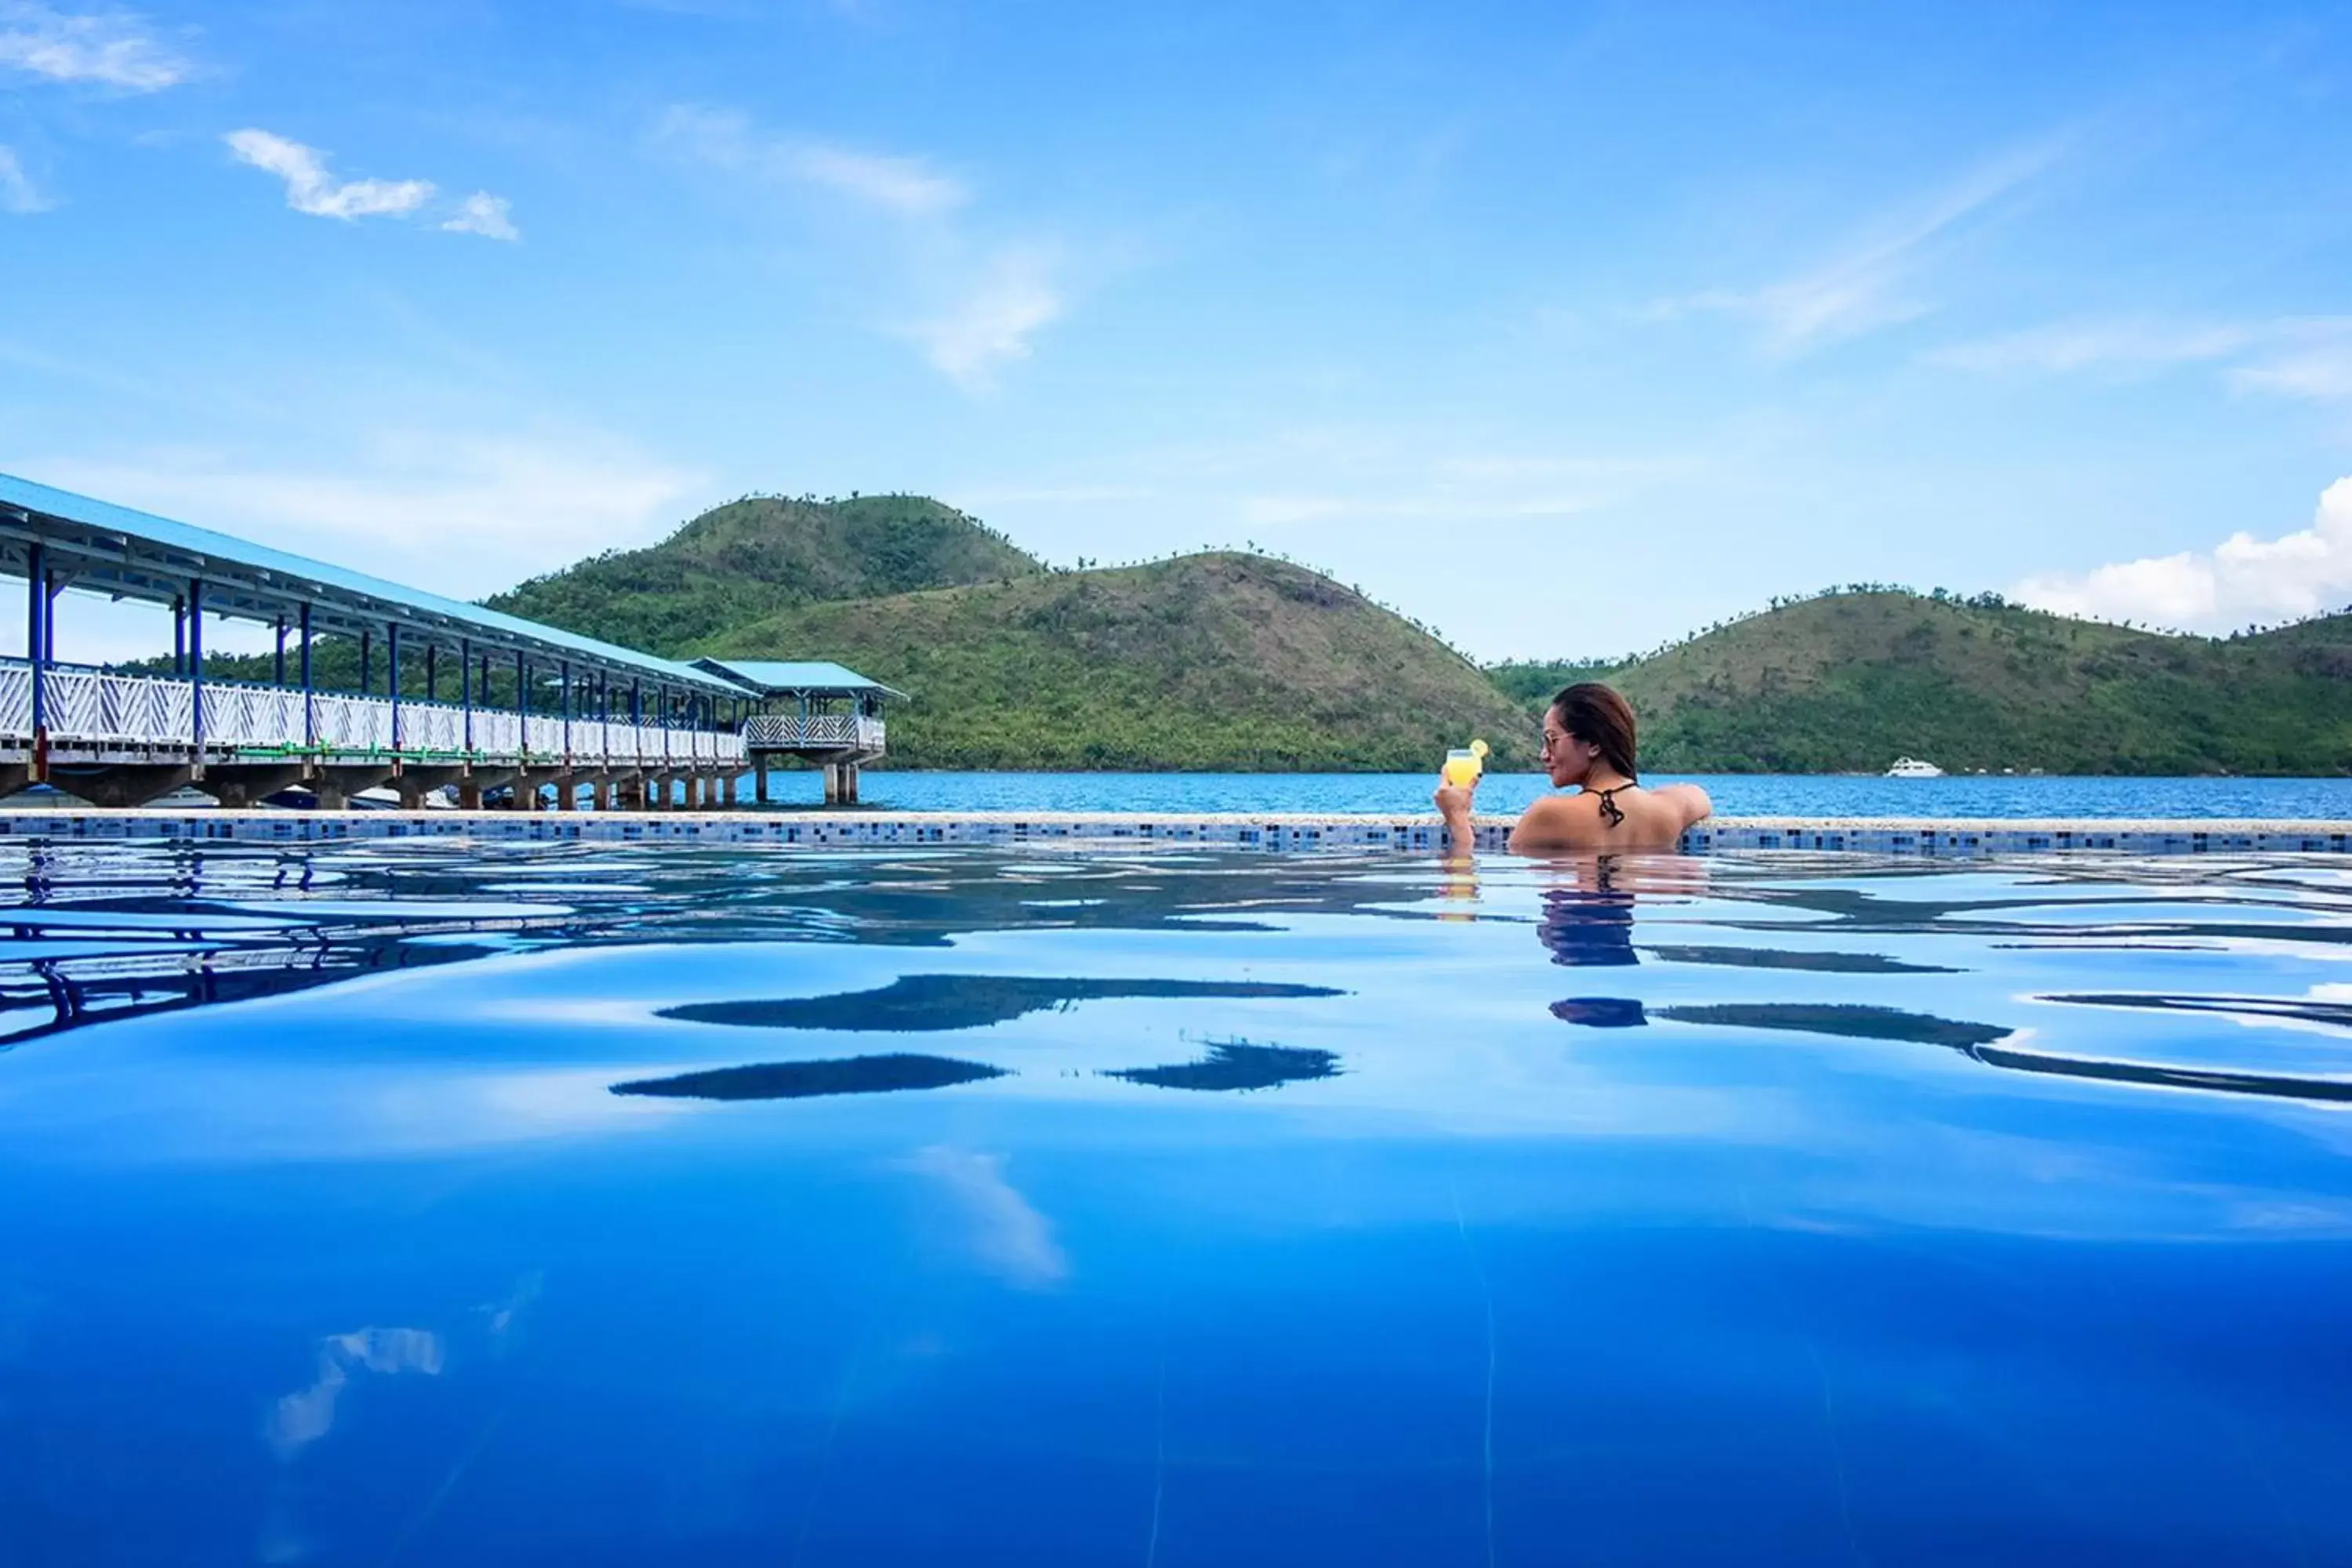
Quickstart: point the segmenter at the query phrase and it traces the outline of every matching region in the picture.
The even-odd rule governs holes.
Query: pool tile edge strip
[[[294,843],[410,837],[523,841],[763,843],[835,848],[964,844],[1169,844],[1270,849],[1394,849],[1433,854],[1443,847],[1443,830],[1433,816],[1092,813],[562,813],[368,811],[335,814],[280,811],[63,810],[0,810],[0,838],[217,840]],[[1809,850],[1933,856],[2089,850],[2140,854],[2352,852],[2352,822],[2241,819],[1938,819],[1759,817],[1709,819],[1685,835],[1686,850]],[[1512,821],[1492,816],[1476,825],[1480,849],[1504,849]]]

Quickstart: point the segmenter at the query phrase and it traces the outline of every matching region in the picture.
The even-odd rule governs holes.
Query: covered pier
[[[768,768],[773,756],[791,756],[815,763],[824,772],[824,799],[828,805],[857,804],[859,767],[884,755],[886,731],[882,707],[887,699],[904,700],[904,694],[834,662],[798,662],[705,658],[695,661],[699,669],[730,679],[757,695],[754,709],[742,720],[741,733],[752,764],[759,804],[768,803]]]
[[[185,784],[238,806],[293,786],[312,790],[320,807],[343,807],[357,792],[389,784],[412,808],[429,792],[455,785],[460,805],[479,806],[487,792],[505,791],[510,805],[646,808],[730,803],[748,757],[740,725],[758,693],[728,677],[83,496],[0,474],[0,569],[26,585],[24,657],[0,656],[0,796],[43,782],[100,805],[136,805]],[[68,587],[167,608],[174,637],[171,673],[133,673],[58,661],[58,599]],[[205,617],[252,621],[275,632],[268,681],[229,681],[206,671]],[[341,639],[357,652],[358,691],[321,689],[315,678],[321,639]]]

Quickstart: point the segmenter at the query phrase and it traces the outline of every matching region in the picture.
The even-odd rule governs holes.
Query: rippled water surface
[[[2352,1560],[2352,869],[2324,859],[2037,859],[1937,865],[1792,854],[1565,865],[1357,858],[364,844],[311,849],[0,848],[0,1562],[14,1563],[2339,1563]]]

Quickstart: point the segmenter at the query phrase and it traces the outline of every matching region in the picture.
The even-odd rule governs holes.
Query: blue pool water
[[[0,931],[0,1561],[12,1564],[2065,1563],[2313,1563],[2352,1562],[2352,870],[2330,859],[2056,859],[1939,865],[1790,854],[1552,866],[1318,855],[898,853],[374,842],[309,849],[0,846],[14,903]]]
[[[1652,783],[1693,779],[1706,786],[1721,816],[2005,817],[2151,817],[2352,819],[2352,778],[2289,779],[1959,776],[1921,780],[1853,775],[1660,774]],[[1318,774],[936,773],[871,769],[863,775],[860,804],[867,808],[936,811],[1031,811],[1394,813],[1431,811],[1434,768],[1427,774]],[[1517,814],[1549,787],[1540,774],[1496,773],[1480,785],[1480,810]],[[773,801],[813,805],[822,799],[817,774],[801,770],[771,775]]]

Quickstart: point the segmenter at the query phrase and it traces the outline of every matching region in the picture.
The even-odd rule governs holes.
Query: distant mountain
[[[723,656],[834,658],[908,691],[916,700],[889,711],[891,759],[918,766],[1009,769],[1435,770],[1446,749],[1482,735],[1496,748],[1497,767],[1532,766],[1534,715],[1499,692],[1474,664],[1390,612],[1315,572],[1255,555],[1210,552],[1134,568],[1021,575],[989,583],[849,602],[801,605],[704,639],[692,651]]]
[[[2220,639],[2153,634],[2002,605],[1889,591],[1826,594],[1721,626],[1654,655],[1622,664],[1505,664],[1489,671],[1500,689],[1533,706],[1571,679],[1603,679],[1625,692],[1641,716],[1643,760],[1660,771],[1879,772],[1900,754],[1929,759],[1949,771],[2039,768],[2053,773],[2336,774],[2352,771],[2352,615],[2335,616],[2266,633]]]
[[[490,607],[665,656],[795,605],[815,601],[847,600],[1038,574],[1045,569],[1038,561],[965,514],[929,498],[886,494],[824,501],[768,497],[746,498],[706,511],[653,547],[605,552],[519,585],[487,601]]]

